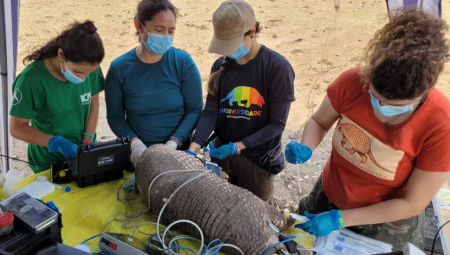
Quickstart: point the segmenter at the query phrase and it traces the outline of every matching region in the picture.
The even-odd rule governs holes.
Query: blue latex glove
[[[295,225],[295,228],[301,229],[310,234],[319,237],[327,235],[331,232],[339,229],[339,217],[336,210],[333,210],[319,214],[311,214],[305,211],[305,215],[310,221],[300,224]]]
[[[210,152],[211,157],[216,158],[220,160],[226,159],[226,158],[237,154],[237,151],[235,151],[235,148],[233,144],[234,143],[230,143],[222,146],[218,148],[215,148],[214,144],[211,142],[209,144],[210,149],[209,154]]]
[[[307,161],[311,158],[312,154],[312,149],[307,146],[301,144],[295,141],[293,141],[286,145],[285,151],[286,159],[289,163],[294,164],[299,164],[303,163]]]
[[[60,136],[55,136],[50,139],[48,143],[48,150],[50,153],[55,152],[59,152],[64,155],[65,159],[72,159],[76,157],[77,149],[78,146],[64,138]]]
[[[197,157],[197,154],[190,150],[185,150],[186,153],[191,155],[195,157]]]

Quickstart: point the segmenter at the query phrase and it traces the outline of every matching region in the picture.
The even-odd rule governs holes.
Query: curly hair
[[[417,98],[430,90],[436,84],[439,74],[442,72],[449,48],[448,42],[445,38],[445,33],[448,29],[447,24],[441,19],[416,8],[409,9],[400,9],[398,14],[393,16],[388,24],[381,29],[377,31],[374,37],[369,43],[366,49],[365,56],[365,67],[361,73],[361,77],[367,86],[371,84],[375,90],[388,100],[404,100]]]

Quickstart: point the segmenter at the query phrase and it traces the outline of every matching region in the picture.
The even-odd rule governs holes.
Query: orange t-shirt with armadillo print
[[[351,69],[340,75],[327,89],[327,94],[334,109],[339,113],[340,117],[332,138],[332,152],[322,174],[322,183],[326,194],[332,202],[341,209],[359,208],[395,198],[403,197],[407,181],[414,168],[432,172],[445,172],[450,171],[450,101],[436,89],[431,89],[425,101],[405,122],[390,126],[389,131],[384,123],[375,116],[368,91],[364,87],[359,75],[360,69]]]

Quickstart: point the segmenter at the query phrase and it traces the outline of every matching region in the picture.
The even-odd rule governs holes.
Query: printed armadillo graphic
[[[234,89],[223,99],[220,101],[223,102],[229,99],[229,105],[232,106],[234,102],[236,102],[238,106],[243,106],[247,108],[249,108],[253,103],[261,108],[265,103],[264,99],[256,89],[251,87],[243,86],[239,86]]]
[[[341,123],[338,128],[343,137],[341,141],[341,146],[345,148],[349,153],[353,154],[356,152],[361,158],[361,163],[366,164],[368,156],[374,164],[379,168],[385,171],[391,173],[395,173],[381,166],[375,159],[371,151],[371,141],[369,137],[361,130],[353,124],[345,123]],[[348,141],[352,148],[346,148],[344,144]]]

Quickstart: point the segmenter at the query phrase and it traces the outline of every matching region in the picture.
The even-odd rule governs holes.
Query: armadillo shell
[[[211,173],[209,173],[185,185],[170,201],[163,214],[161,220],[163,224],[167,225],[177,220],[185,219],[195,222],[203,231],[206,244],[217,238],[226,243],[233,244],[241,248],[246,255],[259,255],[272,245],[278,242],[278,238],[269,226],[269,221],[281,230],[287,229],[292,222],[288,223],[283,214],[248,191],[233,185]],[[136,168],[136,184],[142,195],[144,203],[149,204],[148,193],[149,185],[156,176],[167,171],[178,170],[204,169],[203,163],[198,159],[182,151],[175,151],[163,145],[152,145],[141,155]],[[201,172],[167,173],[160,177],[153,183],[150,193],[150,207],[149,212],[154,215],[158,215],[164,204],[163,199],[168,198],[181,184],[200,173]],[[200,238],[198,231],[192,226],[181,222],[176,228],[196,238]],[[222,249],[229,254],[240,254],[235,249]]]

